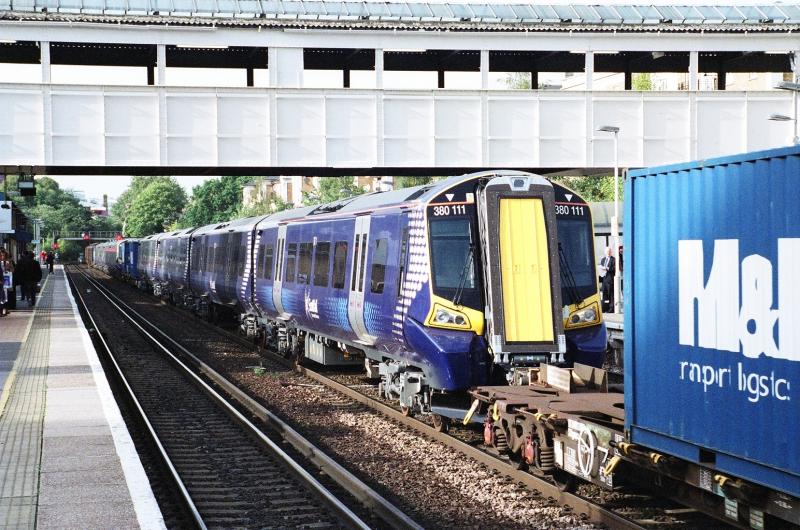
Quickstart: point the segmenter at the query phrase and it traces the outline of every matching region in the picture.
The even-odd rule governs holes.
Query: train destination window
[[[333,287],[337,289],[342,289],[345,285],[346,264],[348,245],[347,241],[337,241],[335,245],[333,272]]]
[[[312,243],[301,243],[299,246],[299,254],[298,267],[297,282],[308,284],[310,280],[312,252]]]
[[[320,286],[327,287],[328,285],[330,265],[330,242],[318,242],[315,249],[314,264],[314,286]]]
[[[273,245],[270,244],[266,246],[264,253],[263,277],[266,279],[272,279],[273,259]]]
[[[385,273],[387,258],[388,240],[384,238],[380,238],[375,240],[372,258],[371,279],[371,292],[381,294],[384,290]]]
[[[430,241],[434,294],[452,301],[479,310],[483,309],[481,292],[477,285],[476,272],[476,249],[474,248],[471,221],[466,217],[441,217],[430,219]]]
[[[354,252],[354,256],[352,265],[351,282],[351,291],[356,291],[356,271],[358,260],[360,244],[360,234],[357,234],[355,238]]]
[[[295,276],[295,265],[297,248],[297,244],[292,243],[288,245],[288,249],[286,263],[285,282],[294,282]]]

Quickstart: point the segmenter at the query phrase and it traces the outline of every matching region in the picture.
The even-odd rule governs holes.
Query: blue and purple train
[[[500,379],[512,380],[524,372],[518,368],[544,362],[602,365],[607,342],[599,304],[590,207],[575,193],[538,175],[512,171],[492,171],[452,177],[429,185],[358,196],[323,205],[302,207],[277,213],[94,246],[96,255],[114,254],[113,264],[119,272],[158,294],[210,318],[224,310],[238,315],[244,334],[285,354],[326,364],[363,363],[371,376],[382,378],[382,392],[411,411],[449,415],[444,404],[449,394]]]

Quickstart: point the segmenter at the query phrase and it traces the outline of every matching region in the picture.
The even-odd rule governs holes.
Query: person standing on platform
[[[0,261],[0,317],[7,316],[8,312],[6,308],[6,290],[4,287],[4,268],[3,263],[4,262]]]
[[[4,289],[6,298],[5,301],[5,310],[16,309],[16,284],[17,280],[15,277],[15,264],[8,252],[4,248],[0,250],[0,263],[2,263],[4,273],[10,273],[12,281],[11,281],[10,285],[5,285]]]
[[[22,287],[22,299],[27,299],[30,307],[35,306],[36,290],[36,284],[41,280],[42,274],[41,268],[30,251],[26,251],[17,266],[17,270],[18,280]]]
[[[48,271],[49,273],[53,273],[53,267],[55,258],[53,252],[51,251],[52,252],[48,252],[46,260],[46,262],[48,266]]]
[[[599,272],[602,279],[602,288],[601,292],[602,306],[602,312],[607,313],[614,312],[614,279],[616,272],[616,268],[615,259],[612,253],[611,247],[606,247],[605,252],[606,255],[601,259],[599,267]]]

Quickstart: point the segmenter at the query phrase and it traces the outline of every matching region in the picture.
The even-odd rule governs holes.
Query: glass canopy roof
[[[43,11],[65,13],[132,15],[176,15],[193,16],[269,18],[303,20],[362,20],[422,22],[478,22],[485,23],[625,25],[675,24],[682,25],[711,24],[717,25],[770,23],[775,24],[800,23],[800,4],[706,5],[652,5],[620,4],[614,5],[514,3],[498,4],[459,2],[405,2],[302,0],[0,0],[0,11]]]

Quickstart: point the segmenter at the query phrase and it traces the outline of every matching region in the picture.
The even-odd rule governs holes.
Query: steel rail
[[[94,335],[101,343],[115,369],[118,378],[126,393],[126,397],[134,407],[141,422],[145,425],[148,437],[155,446],[162,461],[168,470],[171,478],[179,492],[180,496],[197,527],[203,530],[208,529],[184,483],[166,451],[149,419],[124,374],[104,336],[100,332],[96,322],[84,298],[69,274],[66,274],[67,279],[76,294],[84,313],[91,323],[95,331]]]
[[[304,437],[184,347],[115,295],[111,291],[83,271],[79,272],[91,283],[130,321],[155,343],[211,394],[233,412],[237,420],[248,426],[258,438],[265,441],[296,467],[297,464],[226,400],[216,392],[201,378],[139,324],[130,314],[134,315],[179,350],[207,377],[226,391],[241,405],[256,417],[275,430],[289,443],[317,467],[353,495],[365,506],[394,528],[419,530],[423,528],[401,510],[343,467]],[[304,470],[297,467],[329,495],[338,504],[355,518],[353,513]],[[363,528],[369,528],[366,524],[359,520]]]

